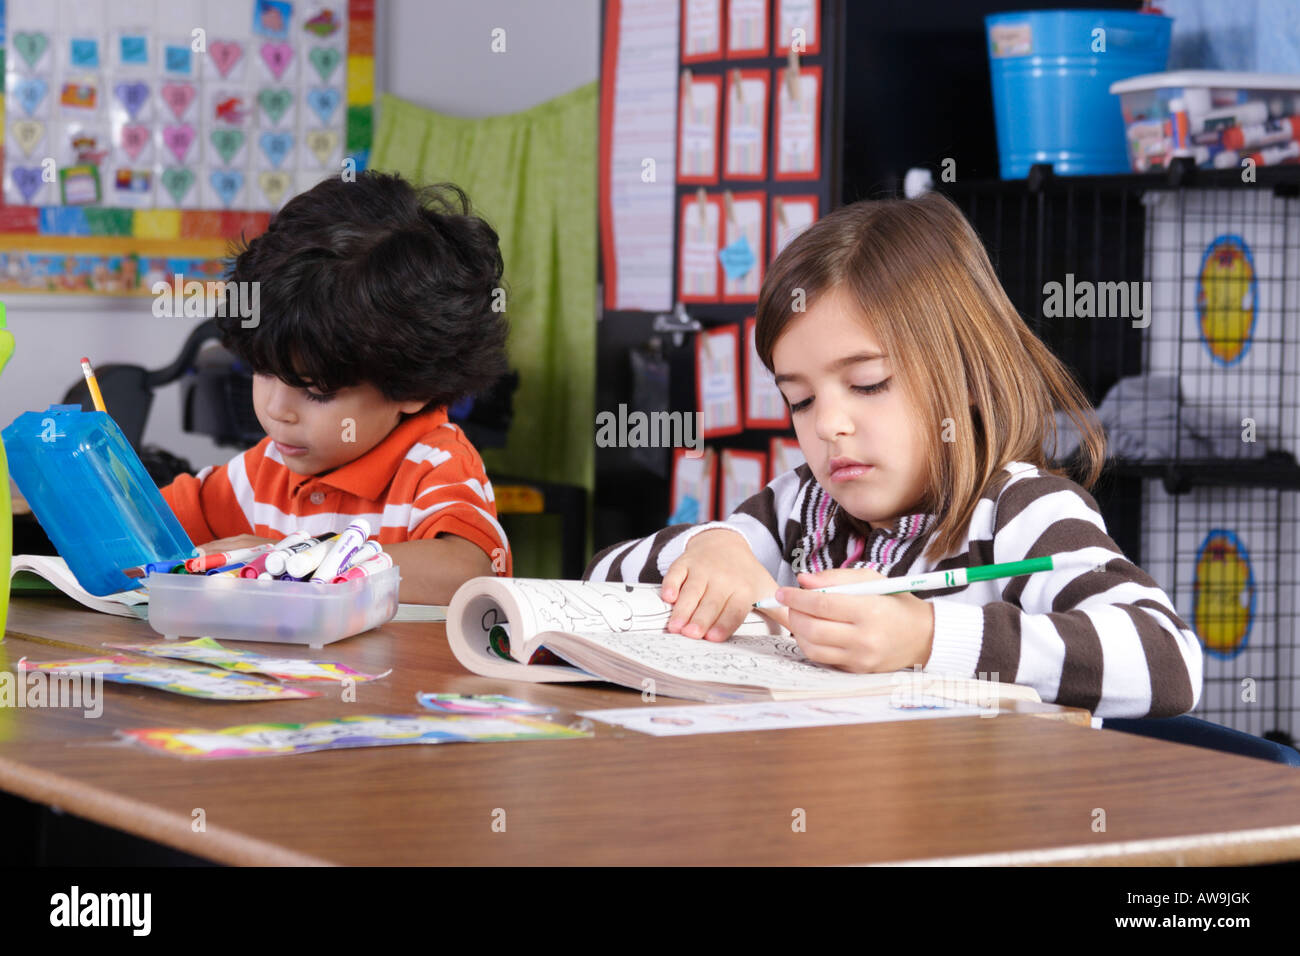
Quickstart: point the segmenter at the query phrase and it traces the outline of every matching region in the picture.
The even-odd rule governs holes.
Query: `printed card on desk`
[[[787,196],[773,196],[771,202],[771,260],[775,260],[790,242],[814,223],[817,219],[818,199],[817,195],[791,195]]]
[[[720,268],[718,257],[721,240],[721,227],[722,213],[720,197],[706,195],[702,187],[696,195],[682,197],[679,224],[679,300],[686,303],[699,302],[710,303],[719,301],[721,293]]]
[[[766,180],[767,176],[766,156],[767,146],[769,80],[766,71],[759,69],[748,70],[730,69],[726,75],[726,115],[723,177],[730,179]]]
[[[701,523],[714,520],[714,494],[716,471],[716,455],[713,449],[705,449],[704,454],[698,457],[688,454],[688,449],[678,448],[674,450],[669,523]]]
[[[773,375],[760,360],[756,348],[756,321],[754,317],[745,319],[746,361],[745,375],[746,385],[745,426],[749,428],[789,428],[791,423],[789,407],[780,391],[775,384]]]
[[[801,55],[816,54],[820,52],[820,0],[775,0],[775,54],[786,56],[792,49]]]
[[[717,436],[734,434],[742,430],[740,405],[739,330],[735,324],[697,333],[696,372],[697,408],[702,413],[701,434],[706,439]]]
[[[764,489],[767,466],[766,455],[762,453],[730,449],[724,449],[720,454],[721,484],[721,502],[719,511],[720,517],[729,516],[746,500]]]
[[[731,58],[744,58],[768,56],[769,43],[768,38],[769,12],[767,0],[729,0],[727,24],[727,55]]]
[[[816,66],[802,66],[793,73],[787,66],[774,71],[774,81],[777,85],[775,127],[775,161],[774,178],[778,180],[819,179],[821,174],[821,68]]]
[[[718,149],[721,109],[721,76],[694,76],[690,70],[684,70],[682,84],[682,99],[679,110],[678,182],[685,184],[716,184],[718,180]]]
[[[723,16],[723,0],[682,0],[681,25],[681,63],[688,63],[719,59],[723,52],[724,21]]]
[[[769,458],[770,466],[769,481],[804,464],[805,459],[796,438],[773,437],[770,442]]]
[[[764,268],[763,255],[765,196],[762,192],[732,193],[728,190],[723,193],[723,246],[719,253],[719,260],[724,273],[722,298],[724,302],[756,302],[761,286]]]

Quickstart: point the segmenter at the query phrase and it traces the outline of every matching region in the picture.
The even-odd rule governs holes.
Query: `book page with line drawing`
[[[454,596],[448,610],[447,631],[450,646],[460,663],[475,674],[530,681],[577,681],[602,679],[573,666],[523,663],[546,641],[538,639],[541,634],[609,634],[633,631],[663,635],[673,607],[662,600],[659,585],[536,579],[479,577],[464,583]],[[492,648],[491,629],[501,626],[509,630],[511,661],[504,658]],[[759,614],[750,614],[740,630],[766,630],[773,626]]]
[[[715,700],[755,695],[752,690],[768,691],[773,698],[891,693],[898,687],[912,693],[934,693],[936,688],[945,689],[944,696],[984,697],[995,692],[1001,696],[1038,701],[1040,696],[1028,687],[910,671],[862,674],[852,673],[809,661],[789,632],[755,633],[752,627],[719,644],[661,632],[586,633],[574,635],[540,635],[550,649],[580,666],[594,660],[605,678],[640,690],[645,677],[655,678],[657,694],[700,700]],[[749,694],[739,693],[742,688],[751,689]]]

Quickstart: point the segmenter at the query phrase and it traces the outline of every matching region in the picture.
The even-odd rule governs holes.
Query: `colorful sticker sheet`
[[[503,695],[490,694],[482,695],[463,695],[451,693],[431,693],[419,692],[416,696],[419,703],[427,709],[454,714],[497,715],[541,714],[555,712],[557,708],[544,705],[534,704],[527,701]]]
[[[61,673],[73,672],[102,673],[104,681],[124,684],[145,686],[191,697],[216,700],[263,700],[308,698],[320,696],[319,692],[288,687],[280,683],[216,668],[174,665],[162,661],[136,660],[122,656],[43,662],[19,661],[19,669]]]
[[[239,673],[256,673],[285,681],[329,681],[338,682],[349,679],[357,683],[375,680],[387,676],[391,670],[378,675],[365,674],[340,663],[268,656],[254,652],[227,648],[211,638],[200,638],[189,642],[109,643],[104,646],[157,658],[186,660]]]
[[[374,0],[2,0],[5,92],[3,207],[0,211],[0,255],[6,256],[0,290],[117,294],[147,294],[153,281],[181,272],[192,278],[219,274],[228,238],[264,232],[270,214],[297,193],[342,170],[345,159],[362,171],[368,160],[373,123]]]
[[[251,724],[215,730],[154,728],[118,731],[118,735],[147,748],[177,756],[207,759],[297,754],[313,751],[416,744],[586,738],[594,735],[589,731],[581,731],[528,716],[432,715],[364,715],[300,724]]]

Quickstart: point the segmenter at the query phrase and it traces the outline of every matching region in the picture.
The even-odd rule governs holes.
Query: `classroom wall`
[[[599,1],[590,0],[380,0],[376,3],[376,87],[424,106],[461,117],[495,115],[525,109],[597,79]],[[6,300],[9,327],[16,337],[15,355],[0,379],[0,426],[6,425],[23,411],[56,402],[80,376],[79,357],[88,354],[96,365],[121,362],[159,368],[174,359],[195,320],[153,318],[150,300],[78,299],[70,297],[13,296]],[[178,383],[157,392],[144,440],[190,460],[195,468],[229,459],[234,450],[220,448],[206,438],[181,432],[181,388]],[[492,29],[505,29],[506,52],[491,53]]]

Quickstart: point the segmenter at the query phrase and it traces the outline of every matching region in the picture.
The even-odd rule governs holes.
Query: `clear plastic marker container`
[[[217,639],[296,644],[317,648],[381,625],[392,619],[397,612],[400,577],[399,568],[395,565],[379,573],[338,584],[254,579],[224,576],[151,574],[144,580],[149,592],[149,624],[168,640],[184,636],[203,636]]]

